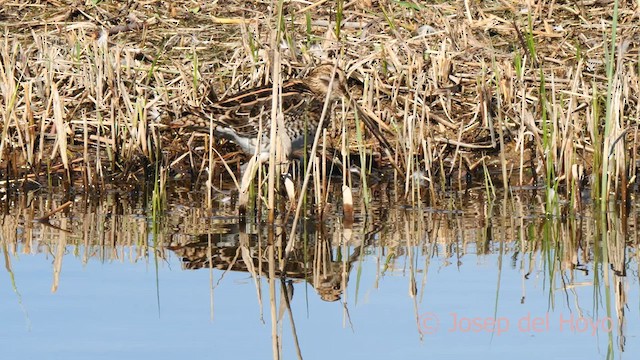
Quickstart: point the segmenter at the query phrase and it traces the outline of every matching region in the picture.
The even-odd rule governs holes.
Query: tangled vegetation
[[[242,156],[233,145],[199,134],[169,131],[162,124],[187,106],[197,106],[207,99],[221,98],[250,87],[270,83],[274,67],[283,79],[303,76],[312,66],[335,61],[351,76],[350,90],[362,106],[378,118],[394,148],[396,191],[414,203],[426,185],[431,194],[446,186],[464,187],[470,178],[492,186],[544,185],[547,190],[563,190],[577,204],[585,184],[595,199],[606,199],[613,190],[621,197],[628,197],[637,173],[639,100],[638,1],[585,1],[465,0],[428,2],[387,0],[246,2],[144,1],[55,1],[1,1],[0,26],[5,30],[0,46],[0,172],[5,187],[37,182],[42,187],[56,177],[71,185],[96,188],[151,178],[164,180],[186,172],[210,185],[227,173]],[[365,165],[372,154],[378,168],[388,165],[375,138],[360,134],[352,112],[345,108],[322,137],[327,149],[339,149],[333,155],[358,154]]]

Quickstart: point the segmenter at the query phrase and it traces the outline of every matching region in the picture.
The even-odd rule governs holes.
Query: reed
[[[365,81],[348,87],[359,104],[376,117],[394,152],[391,157],[400,169],[391,166],[389,159],[372,161],[370,154],[384,153],[378,141],[361,132],[352,108],[337,109],[346,123],[343,149],[358,154],[364,170],[360,174],[381,173],[392,179],[400,200],[413,206],[437,197],[439,192],[457,181],[458,188],[464,187],[463,173],[480,183],[485,182],[484,168],[504,186],[540,181],[553,195],[544,198],[578,200],[578,181],[594,179],[586,185],[604,209],[612,192],[627,200],[637,175],[636,106],[627,106],[638,89],[637,75],[640,64],[631,43],[619,34],[629,30],[635,11],[631,2],[613,2],[613,10],[599,3],[587,7],[578,2],[558,6],[511,0],[497,5],[489,1],[476,4],[477,12],[466,3],[462,13],[455,2],[420,4],[398,1],[370,5],[366,2],[319,2],[308,6],[280,1],[269,11],[263,3],[243,13],[209,4],[196,8],[182,0],[151,11],[145,6],[138,7],[135,14],[118,3],[97,1],[78,12],[46,5],[37,7],[9,1],[4,3],[3,37],[0,43],[0,174],[11,179],[63,177],[69,185],[80,179],[84,188],[111,186],[114,179],[135,181],[156,161],[154,147],[163,144],[163,154],[174,173],[206,174],[207,207],[213,207],[213,181],[228,170],[223,163],[236,164],[245,161],[232,145],[218,139],[168,131],[164,125],[188,107],[271,82],[277,95],[279,78],[299,77],[307,68],[329,61],[337,61],[350,73]],[[267,218],[275,211],[278,182],[276,153],[265,176]],[[327,149],[341,148],[340,123],[327,128]],[[312,187],[318,206],[330,196],[325,178]],[[371,202],[371,179],[361,178],[364,204]],[[326,176],[321,164],[314,174]],[[608,14],[602,25],[594,20]],[[277,105],[272,120],[279,122]],[[11,19],[31,19],[23,24]],[[547,212],[556,213],[552,203]]]
[[[613,87],[618,84],[619,75],[614,71],[620,67],[616,63],[616,48],[620,46],[617,42],[617,35],[619,3],[618,0],[614,0],[611,27],[609,50],[605,55],[605,59],[607,86],[607,90],[606,94],[604,128],[602,146],[602,168],[600,180],[601,188],[601,192],[600,199],[603,212],[607,210],[607,206],[610,192],[617,189],[611,189],[609,173],[616,170],[612,169],[615,164],[610,165],[611,151],[609,148],[614,144],[612,137],[615,136],[614,127],[620,127],[618,116],[614,111],[618,108],[615,103],[615,97],[620,93]]]

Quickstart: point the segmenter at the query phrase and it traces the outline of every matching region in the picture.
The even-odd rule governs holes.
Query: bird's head
[[[344,72],[339,68],[334,69],[334,65],[330,64],[324,64],[313,69],[306,78],[306,83],[310,90],[319,96],[324,97],[328,93],[330,84],[331,84],[331,99],[338,99],[347,96],[347,91],[345,87],[346,82]]]

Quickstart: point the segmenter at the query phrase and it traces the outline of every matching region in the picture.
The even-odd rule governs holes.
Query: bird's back
[[[262,124],[262,150],[268,149],[268,138],[271,126],[271,114],[273,89],[271,85],[265,85],[237,93],[218,102],[185,111],[181,117],[172,122],[171,127],[176,128],[185,128],[192,131],[209,132],[209,127],[213,125],[215,134],[227,139],[241,146],[245,153],[253,154],[258,134]],[[303,146],[305,135],[313,134],[318,125],[323,105],[323,99],[318,98],[302,80],[292,80],[283,84],[281,95],[281,104],[284,117],[285,133],[289,136],[294,150]]]

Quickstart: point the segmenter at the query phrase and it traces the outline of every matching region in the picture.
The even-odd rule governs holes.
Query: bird
[[[192,108],[170,123],[172,128],[208,133],[212,122],[215,136],[226,139],[238,145],[247,156],[257,154],[263,158],[270,153],[271,112],[273,91],[272,85],[265,85],[242,91],[216,102]],[[305,78],[291,79],[284,82],[281,89],[281,104],[285,127],[284,131],[285,143],[291,145],[284,149],[288,159],[298,150],[311,143],[318,126],[326,127],[329,123],[331,116],[327,116],[321,121],[321,115],[328,92],[330,105],[342,99],[352,102],[346,87],[346,77],[343,71],[331,64],[324,64],[313,68]],[[368,116],[361,113],[361,118],[378,139],[383,138],[373,120]],[[261,127],[261,137],[258,139]],[[256,151],[259,143],[260,149]]]
[[[272,85],[264,85],[236,93],[226,98],[196,107],[191,107],[171,122],[170,128],[207,133],[212,126],[215,136],[226,139],[236,144],[247,155],[252,156],[240,186],[240,204],[241,210],[247,200],[248,184],[253,177],[257,165],[268,161],[272,143],[270,138],[273,89]],[[289,79],[283,82],[280,92],[284,127],[281,132],[282,148],[287,159],[291,159],[294,153],[312,143],[318,127],[325,127],[331,122],[331,116],[322,117],[325,101],[329,102],[328,106],[332,106],[342,99],[353,105],[368,128],[385,148],[390,149],[390,145],[382,135],[375,121],[354,102],[346,89],[346,77],[343,70],[332,64],[322,64],[311,70],[306,77]]]

